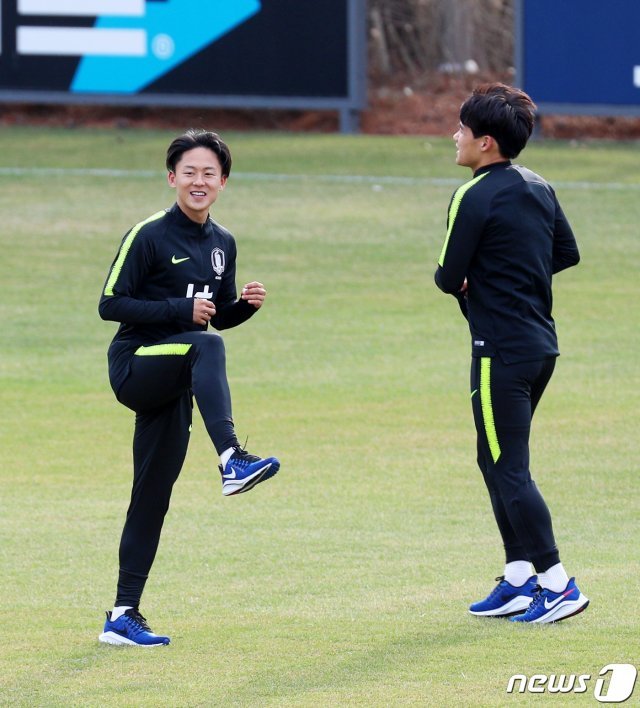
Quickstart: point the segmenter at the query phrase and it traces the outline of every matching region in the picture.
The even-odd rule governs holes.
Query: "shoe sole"
[[[231,496],[249,491],[258,484],[271,478],[279,471],[279,463],[270,463],[260,470],[250,479],[244,483],[241,487],[234,489],[227,484],[227,490],[224,483],[222,493],[225,496]],[[232,491],[227,491],[230,487]]]
[[[588,606],[590,601],[586,600],[584,604],[576,610],[570,614],[565,615],[557,619],[551,620],[551,622],[558,622],[575,616],[583,612]]]
[[[526,622],[521,622],[524,624],[535,624],[556,623],[575,616],[584,611],[588,606],[590,602],[586,597],[582,596],[580,599],[571,604],[583,602],[576,608],[567,607],[568,603],[564,603],[557,608],[552,612],[548,613],[540,618]],[[557,616],[557,614],[565,609],[569,610],[568,613]]]
[[[518,596],[499,608],[485,611],[476,611],[469,609],[470,614],[481,617],[506,617],[504,618],[510,617],[524,613],[532,602],[533,597],[523,596]]]
[[[151,644],[141,644],[111,632],[107,632],[100,634],[98,638],[101,643],[117,646],[134,646],[147,648],[148,647],[168,646],[168,644],[162,642]]]

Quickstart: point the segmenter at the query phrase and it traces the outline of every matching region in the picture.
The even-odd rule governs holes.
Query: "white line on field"
[[[281,182],[312,182],[378,185],[409,186],[432,186],[455,187],[463,184],[465,180],[451,178],[361,175],[298,174],[249,172],[233,172],[233,180]],[[165,173],[152,170],[134,170],[99,168],[10,167],[0,167],[0,176],[66,176],[73,177],[78,176],[116,178],[161,178]],[[552,181],[554,187],[571,190],[640,190],[640,183],[573,181]]]

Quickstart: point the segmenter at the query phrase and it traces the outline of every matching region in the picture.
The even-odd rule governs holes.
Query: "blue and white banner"
[[[349,6],[354,0],[325,0],[321,2],[280,0],[0,0],[0,96],[7,98],[10,92],[54,94],[69,93],[69,97],[162,95],[219,96],[349,98],[351,89],[349,77]]]

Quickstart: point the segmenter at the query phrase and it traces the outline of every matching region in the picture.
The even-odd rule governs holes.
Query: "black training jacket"
[[[99,303],[99,313],[102,319],[121,323],[108,351],[110,380],[116,394],[128,374],[130,358],[139,347],[156,343],[172,336],[191,331],[206,330],[206,326],[193,323],[193,298],[198,297],[211,299],[217,310],[210,324],[219,331],[233,327],[245,321],[258,310],[244,300],[238,300],[235,281],[236,267],[236,245],[233,236],[224,228],[209,218],[205,224],[194,223],[175,204],[169,209],[158,212],[133,227],[124,237],[108,275]]]
[[[552,317],[552,274],[579,263],[579,254],[574,235],[550,185],[540,176],[525,168],[505,161],[478,169],[471,180],[456,190],[449,206],[446,237],[435,274],[435,282],[442,291],[455,295],[469,323],[473,356],[500,356],[505,363],[529,361],[559,354],[554,321]],[[466,297],[459,293],[466,277],[468,285]]]

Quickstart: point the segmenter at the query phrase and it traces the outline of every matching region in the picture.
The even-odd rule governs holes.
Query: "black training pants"
[[[507,563],[518,560],[529,560],[538,572],[543,572],[559,562],[559,553],[555,542],[549,510],[529,471],[529,438],[533,413],[555,368],[555,357],[524,363],[504,364],[499,357],[473,357],[471,368],[471,399],[477,434],[478,463],[488,489],[495,517],[504,545]]]
[[[134,476],[131,498],[121,539],[119,553],[120,568],[116,604],[137,607],[158,547],[163,521],[168,509],[173,486],[178,477],[186,455],[192,420],[192,394],[195,398],[213,443],[219,453],[237,444],[231,414],[231,400],[226,374],[224,342],[219,335],[209,332],[191,332],[169,338],[151,346],[139,348],[132,358],[130,374],[118,392],[118,400],[136,413],[133,447]]]

